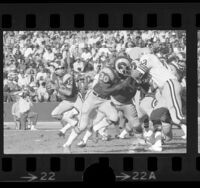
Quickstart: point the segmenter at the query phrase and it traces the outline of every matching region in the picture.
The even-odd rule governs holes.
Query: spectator
[[[16,72],[19,81],[11,81],[9,77],[4,77],[4,101],[11,102],[14,100],[12,92],[17,90],[22,90],[29,85],[29,92],[31,95],[31,101],[38,101],[38,89],[45,93],[46,93],[44,85],[42,86],[43,81],[47,86],[50,78],[51,80],[56,67],[63,66],[71,72],[73,68],[75,72],[79,73],[86,74],[90,71],[96,72],[103,68],[104,66],[113,64],[115,57],[122,55],[135,59],[136,55],[132,52],[137,51],[136,47],[141,48],[147,47],[165,61],[173,54],[182,52],[186,54],[186,48],[185,31],[166,31],[153,30],[149,31],[92,31],[88,32],[82,31],[14,31],[3,31],[3,40],[4,44],[3,48],[4,56],[3,62],[4,66],[4,72]],[[57,93],[52,90],[47,92],[49,97],[49,101],[59,100]],[[41,99],[40,101],[46,101],[47,97],[47,93],[45,99]],[[198,43],[198,51],[200,51],[200,46]],[[199,57],[197,62],[200,62]]]
[[[47,102],[49,98],[49,95],[46,88],[46,82],[44,82],[43,79],[41,83],[39,83],[39,86],[37,90],[38,101],[41,102]]]
[[[36,81],[43,80],[45,80],[47,77],[47,73],[46,73],[43,65],[41,64],[39,64],[39,69],[37,70],[39,70],[36,76]]]
[[[29,83],[29,78],[27,77],[27,73],[25,76],[25,70],[21,69],[20,70],[18,76],[18,86],[21,88],[26,87]]]
[[[53,53],[51,48],[50,47],[46,47],[48,48],[45,50],[44,56],[43,54],[43,59],[46,61],[51,61],[51,63],[54,59],[55,58],[54,53]]]
[[[18,103],[19,107],[18,105],[20,116],[20,129],[25,130],[27,129],[27,123],[29,118],[32,123],[31,126],[31,130],[36,130],[35,127],[37,122],[38,114],[32,111],[31,112],[31,108],[33,105],[29,97],[27,92],[22,92],[19,94],[20,96]]]
[[[80,73],[84,71],[85,65],[83,61],[82,61],[80,57],[77,57],[76,60],[73,65],[73,68],[75,72],[80,72]]]

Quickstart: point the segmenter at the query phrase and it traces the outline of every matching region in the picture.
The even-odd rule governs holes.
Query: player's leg
[[[34,112],[29,112],[28,115],[29,120],[30,118],[31,125],[30,130],[38,130],[35,128],[37,123],[38,118],[38,114]]]
[[[71,110],[64,113],[61,121],[62,121],[64,126],[61,128],[58,134],[60,135],[58,136],[64,136],[67,130],[71,128],[72,127],[73,127],[78,123],[78,119],[76,117],[78,116],[79,112],[74,108],[72,109]]]
[[[117,123],[118,121],[118,113],[116,109],[113,104],[112,105],[110,101],[106,101],[99,106],[97,115],[93,123],[93,135],[96,135],[99,130],[104,128],[107,127],[113,123]],[[90,129],[89,131],[88,129],[84,137],[82,142],[79,143],[79,146],[85,146],[88,139],[92,134],[92,130]]]
[[[99,108],[99,111],[105,114],[107,118],[108,121],[112,124],[112,123],[116,125],[119,121],[118,112],[114,104],[110,101],[105,101],[107,102],[102,103]]]
[[[162,93],[164,99],[165,97],[167,107],[168,109],[172,120],[175,124],[180,126],[184,133],[184,135],[182,138],[186,139],[186,134],[187,136],[186,129],[186,120],[182,113],[182,109],[181,92],[181,86],[179,82],[175,80],[169,80],[165,85]]]
[[[95,110],[96,114],[94,114],[94,113],[89,116],[93,119],[93,120],[91,124],[88,126],[87,127],[86,133],[85,133],[83,138],[77,145],[80,147],[85,147],[89,138],[92,136],[94,137],[92,139],[94,143],[97,143],[98,141],[97,134],[100,128],[101,129],[104,125],[102,126],[101,121],[105,118],[105,114],[104,114],[98,110]],[[93,118],[92,116],[93,114]]]
[[[172,127],[172,123],[170,115],[168,110],[161,116],[162,128],[162,138],[164,142],[170,142],[168,141],[172,140],[173,136]]]
[[[153,133],[153,129],[150,126],[150,120],[149,118],[152,112],[156,102],[156,100],[155,98],[151,96],[146,96],[148,97],[144,97],[141,101],[137,111],[139,120],[142,125],[143,123],[143,136],[145,140],[145,142],[149,143],[149,140],[152,140]]]
[[[62,119],[64,123],[65,121],[65,124],[61,130],[60,129],[59,136],[64,136],[66,132],[69,128],[74,127],[76,126],[80,118],[80,113],[82,108],[83,102],[83,101],[82,97],[78,94],[77,99],[74,104],[74,105],[73,109],[68,112],[66,112],[64,113]]]
[[[52,117],[57,119],[59,120],[63,119],[62,118],[63,113],[73,108],[74,103],[70,101],[62,100],[64,101],[60,102],[58,106],[56,106],[56,108],[52,111],[51,115]]]
[[[28,116],[28,113],[24,113],[20,115],[20,129],[22,130],[26,130],[26,124]]]
[[[132,104],[128,104],[130,105],[123,105],[123,110],[125,118],[129,121],[128,122],[129,129],[133,130],[136,134],[142,134],[142,129],[141,122],[139,120],[135,106]]]
[[[119,121],[118,112],[114,104],[110,101],[107,101],[100,105],[100,108],[99,106],[98,111],[102,113],[103,115],[104,113],[104,118],[98,123],[95,124],[93,128],[94,133],[95,132],[103,128],[107,127],[112,124],[116,125],[118,122]]]
[[[80,116],[80,120],[78,125],[74,128],[73,128],[69,137],[67,141],[64,146],[64,152],[69,153],[71,153],[71,146],[73,142],[84,129],[89,125],[91,120],[90,118],[90,114],[99,107],[97,106],[102,103],[102,100],[98,100],[100,99],[94,95],[91,90],[91,92],[87,95],[83,104]]]

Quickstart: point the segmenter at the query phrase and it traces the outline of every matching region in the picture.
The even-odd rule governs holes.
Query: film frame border
[[[58,171],[56,181],[82,181],[82,172],[90,165],[99,161],[106,165],[110,165],[116,174],[130,172],[134,171],[138,172],[145,171],[155,171],[157,175],[157,181],[180,181],[184,179],[186,181],[197,181],[200,173],[200,156],[198,152],[197,93],[197,33],[200,28],[200,4],[196,3],[190,4],[171,4],[167,3],[143,4],[78,4],[49,4],[31,4],[2,4],[0,8],[1,22],[1,44],[3,44],[2,37],[2,31],[7,30],[124,30],[186,30],[187,48],[187,110],[196,106],[196,110],[192,113],[187,113],[187,121],[191,122],[188,129],[187,150],[187,154],[137,154],[73,154],[67,155],[57,154],[23,155],[19,154],[15,155],[3,155],[3,145],[0,145],[1,156],[0,171],[0,181],[19,181],[18,173],[25,174],[28,172],[45,172]],[[54,163],[66,164],[66,168],[58,168],[53,165]],[[3,58],[3,48],[0,44],[0,57]],[[3,129],[1,128],[1,134],[0,139],[3,144]],[[144,180],[138,179],[138,181],[148,181],[148,179]],[[1,113],[1,118],[3,121],[3,113]],[[30,22],[36,22],[32,26]],[[173,165],[179,163],[178,167]],[[132,164],[130,168],[128,164]],[[35,164],[31,166],[30,163]]]

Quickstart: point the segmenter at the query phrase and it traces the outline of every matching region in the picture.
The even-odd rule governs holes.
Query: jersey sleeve
[[[144,57],[141,57],[140,61],[137,67],[137,69],[140,73],[144,75],[145,73],[149,71],[149,70],[152,66],[151,67],[151,62],[150,62],[148,57],[146,56],[142,56]]]
[[[74,78],[70,77],[66,85],[66,86],[68,89],[72,89],[73,87],[73,79]]]

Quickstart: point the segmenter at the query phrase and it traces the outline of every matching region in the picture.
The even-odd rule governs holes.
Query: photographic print
[[[35,154],[108,153],[186,153],[186,76],[186,32],[182,30],[119,30],[115,31],[3,31],[3,79],[4,113],[4,154]]]

